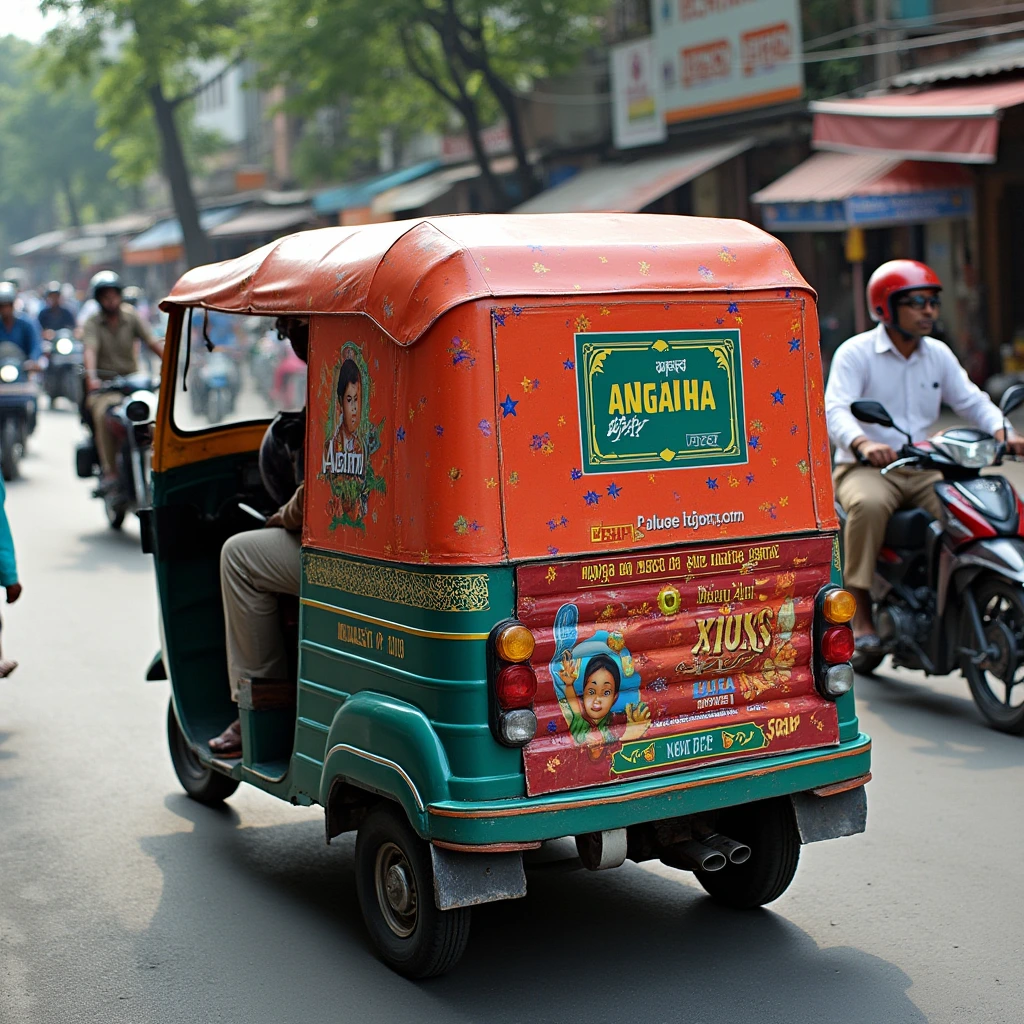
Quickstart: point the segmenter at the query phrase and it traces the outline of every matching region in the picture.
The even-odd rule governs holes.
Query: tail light
[[[500,742],[507,746],[520,747],[528,743],[536,733],[537,723],[533,708],[537,690],[537,678],[530,661],[534,651],[535,643],[533,635],[527,627],[515,620],[505,620],[492,631],[489,644],[488,657],[491,721],[492,729]]]
[[[816,610],[814,634],[815,640],[815,676],[819,690],[826,698],[834,700],[851,689],[855,676],[850,662],[855,648],[853,633],[848,624],[856,612],[856,601],[852,594],[836,586],[830,586],[819,592],[816,602]]]

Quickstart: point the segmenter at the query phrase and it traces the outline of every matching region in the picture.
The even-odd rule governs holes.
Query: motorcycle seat
[[[889,520],[885,531],[884,543],[887,547],[906,549],[921,548],[925,546],[928,527],[935,518],[923,508],[897,510]]]

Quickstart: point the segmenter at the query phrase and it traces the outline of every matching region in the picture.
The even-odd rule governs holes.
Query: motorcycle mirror
[[[999,404],[999,408],[1005,416],[1015,409],[1024,404],[1024,384],[1017,383],[1010,386],[1003,394]]]
[[[851,403],[851,410],[857,421],[879,425],[886,428],[895,428],[894,422],[883,405],[877,401],[869,400],[859,400]]]

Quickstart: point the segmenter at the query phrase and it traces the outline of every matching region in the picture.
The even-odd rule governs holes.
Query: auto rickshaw
[[[842,589],[814,295],[781,243],[746,222],[647,215],[506,216],[440,218],[295,233],[238,259],[189,271],[162,305],[169,317],[164,375],[153,460],[153,508],[144,520],[144,542],[154,555],[162,614],[162,649],[149,674],[173,683],[167,728],[174,765],[186,792],[205,803],[221,802],[243,781],[295,804],[323,807],[327,840],[355,829],[357,892],[368,929],[384,961],[407,976],[426,977],[451,969],[466,947],[472,905],[526,895],[525,857],[547,840],[575,836],[579,860],[591,871],[651,859],[692,872],[712,898],[731,907],[754,908],[780,897],[796,872],[800,844],[864,831],[871,741],[859,731],[852,690],[852,598]],[[227,677],[218,559],[225,537],[256,525],[244,508],[271,511],[257,465],[267,406],[241,395],[231,423],[196,425],[186,395],[194,319],[212,310],[242,316],[310,318],[300,587],[296,618],[282,597],[283,629],[292,631],[296,665],[290,682],[249,680],[241,691],[242,758],[217,761],[206,743],[235,717]],[[338,397],[341,374],[356,401],[347,416]]]

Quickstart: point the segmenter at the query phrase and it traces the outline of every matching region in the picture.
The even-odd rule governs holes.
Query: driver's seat
[[[925,547],[929,526],[935,519],[926,509],[919,508],[897,510],[890,518],[887,524],[884,539],[885,546],[897,549],[916,549]]]

